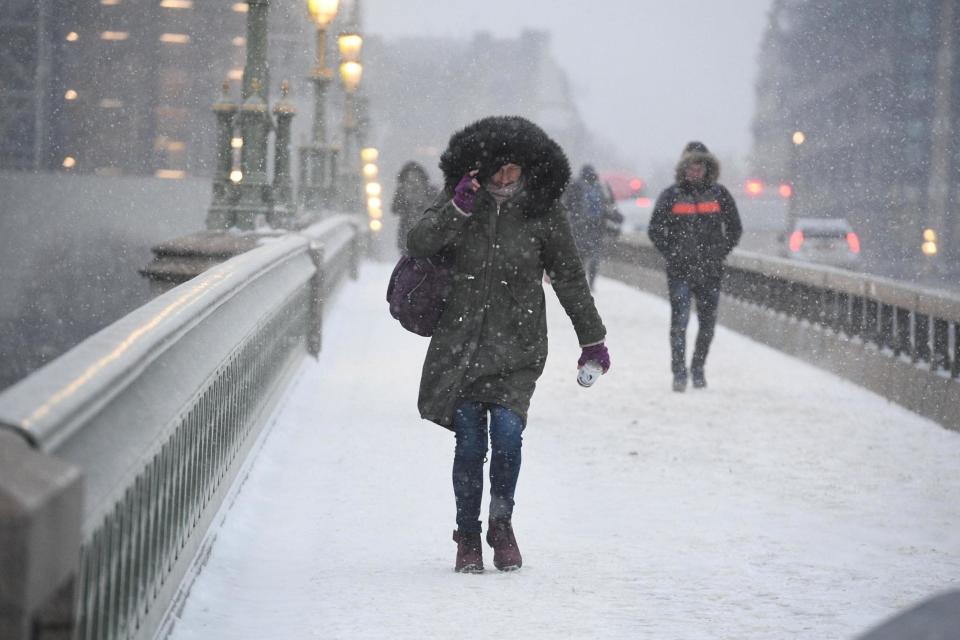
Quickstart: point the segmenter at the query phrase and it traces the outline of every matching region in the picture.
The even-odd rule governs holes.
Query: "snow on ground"
[[[405,332],[389,316],[384,297],[390,265],[364,265],[361,281],[343,290],[325,329],[321,362],[305,364],[223,526],[174,628],[172,639],[437,638],[847,638],[931,593],[960,585],[960,437],[858,387],[720,328],[707,369],[709,389],[677,395],[669,390],[666,302],[601,278],[596,296],[609,333],[613,370],[589,390],[575,385],[576,339],[550,290],[551,356],[531,408],[514,521],[525,564],[518,573],[499,574],[486,547],[487,574],[462,576],[453,572],[452,434],[416,415],[417,384],[426,340]]]

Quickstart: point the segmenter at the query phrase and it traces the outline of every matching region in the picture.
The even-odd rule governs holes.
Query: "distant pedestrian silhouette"
[[[407,235],[416,222],[437,197],[439,190],[429,182],[429,178],[425,169],[419,164],[413,161],[408,161],[401,169],[397,177],[394,195],[391,206],[391,212],[399,217],[399,225],[397,237],[397,247],[403,255],[407,255]]]

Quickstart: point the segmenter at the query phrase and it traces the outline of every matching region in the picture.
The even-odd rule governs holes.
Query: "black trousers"
[[[720,288],[720,279],[709,278],[704,281],[696,281],[668,276],[669,297],[671,308],[670,342],[671,348],[671,369],[674,374],[685,374],[687,370],[685,362],[686,350],[686,332],[689,321],[692,300],[695,299],[698,322],[698,332],[691,364],[692,369],[703,369],[714,334],[717,316]]]

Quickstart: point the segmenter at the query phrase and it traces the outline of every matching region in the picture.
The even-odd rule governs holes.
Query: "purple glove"
[[[463,212],[469,214],[473,212],[475,205],[477,191],[481,185],[476,180],[474,176],[475,172],[464,175],[454,189],[453,203]]]
[[[607,349],[604,343],[599,344],[583,347],[581,356],[578,361],[578,368],[581,367],[589,361],[594,361],[600,365],[604,374],[610,369],[610,357]]]

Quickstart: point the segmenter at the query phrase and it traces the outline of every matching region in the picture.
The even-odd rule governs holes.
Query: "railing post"
[[[354,230],[354,235],[351,241],[350,262],[350,276],[352,280],[359,280],[359,267],[364,249],[364,239],[365,235],[359,225],[355,225]]]
[[[952,378],[956,378],[960,377],[960,322],[952,322],[953,342],[954,346],[950,374]]]
[[[941,369],[948,371],[950,370],[949,331],[949,325],[947,321],[939,318],[933,318],[933,352],[931,360],[931,369],[934,371]]]
[[[865,314],[865,298],[860,295],[853,295],[850,302],[851,308],[851,322],[850,326],[851,330],[850,335],[857,338],[864,340]]]
[[[911,326],[911,314],[908,309],[897,307],[895,311],[897,339],[894,351],[897,356],[905,354],[912,359],[913,353],[911,338],[912,333]]]
[[[879,324],[880,344],[881,348],[894,350],[896,346],[896,341],[894,335],[894,309],[892,305],[888,304],[881,304],[879,314]]]
[[[307,341],[308,351],[312,356],[317,357],[321,350],[322,338],[323,309],[325,293],[326,270],[324,265],[325,255],[325,249],[323,244],[318,242],[311,242],[309,250],[311,258],[316,269],[315,273],[311,280],[309,321]]]
[[[18,435],[0,430],[0,637],[12,640],[40,639],[71,636],[74,614],[72,582],[75,578],[80,556],[82,507],[82,482],[79,470],[66,463],[33,450]]]
[[[913,363],[930,362],[931,358],[930,343],[930,318],[927,314],[914,313],[914,342]]]
[[[864,311],[865,316],[864,325],[864,342],[872,342],[879,348],[883,347],[882,339],[880,334],[879,303],[872,299],[865,298]]]

